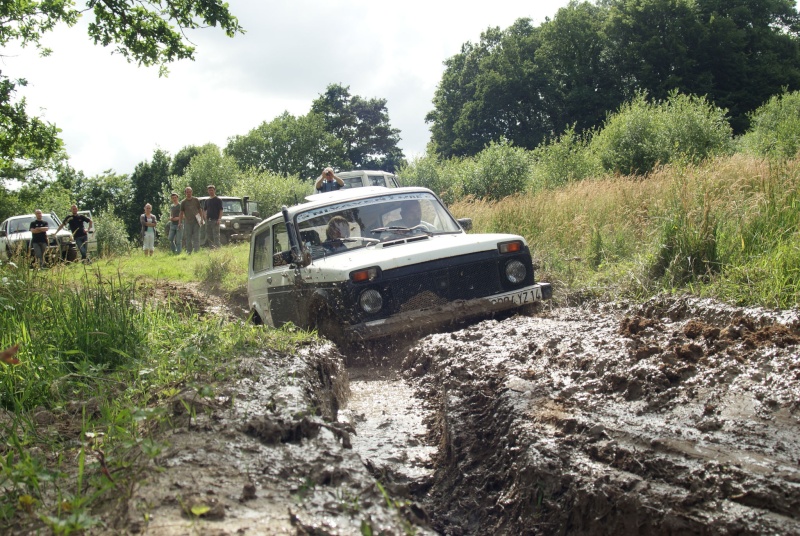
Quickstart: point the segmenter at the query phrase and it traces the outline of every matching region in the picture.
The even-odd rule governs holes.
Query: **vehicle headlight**
[[[383,303],[383,299],[380,293],[376,290],[372,289],[362,292],[359,298],[359,303],[361,307],[365,312],[370,314],[375,313],[381,310]]]
[[[512,260],[506,264],[505,269],[505,273],[507,278],[510,282],[514,284],[518,284],[524,281],[527,274],[526,268],[524,264],[518,260]]]
[[[238,222],[234,222],[233,227],[233,228],[238,230],[240,227],[240,223]]]

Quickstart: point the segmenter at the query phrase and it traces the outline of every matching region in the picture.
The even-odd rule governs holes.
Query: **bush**
[[[122,219],[113,213],[113,208],[109,208],[108,210],[98,213],[93,220],[99,256],[105,256],[123,254],[129,252],[131,245],[128,239],[126,227]]]
[[[644,93],[639,93],[631,103],[624,104],[618,112],[609,116],[602,129],[594,135],[589,145],[605,171],[614,173],[643,175],[653,171],[657,166],[683,162],[698,163],[709,157],[729,153],[732,147],[732,130],[726,119],[724,110],[714,107],[703,98],[672,93],[666,101],[648,103]]]
[[[474,158],[474,165],[470,171],[464,175],[464,194],[483,199],[500,199],[524,191],[529,181],[531,166],[529,152],[524,149],[515,147],[505,140],[498,142],[493,142]]]
[[[252,170],[239,176],[232,186],[232,195],[241,196],[249,196],[251,200],[259,203],[259,208],[262,219],[268,217],[279,211],[283,205],[291,205],[303,202],[305,196],[313,193],[313,183],[301,181],[295,176],[286,177],[268,172],[258,172]]]
[[[542,145],[533,150],[532,155],[533,162],[531,182],[529,184],[529,192],[534,193],[546,189],[562,186],[568,183],[582,180],[603,173],[600,164],[593,153],[588,150],[588,138],[575,133],[574,127],[570,127],[566,132],[550,143]]]
[[[748,153],[760,156],[772,156],[782,158],[790,158],[796,156],[800,150],[800,90],[773,97],[750,115],[751,127],[749,131],[739,139],[739,145],[742,151]]]

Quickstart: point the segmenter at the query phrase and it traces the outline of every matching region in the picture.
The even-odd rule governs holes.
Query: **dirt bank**
[[[800,358],[798,352],[800,325],[796,312],[775,313],[754,309],[734,309],[701,299],[657,299],[639,307],[603,305],[585,308],[564,308],[536,318],[516,318],[501,322],[488,321],[459,332],[431,336],[411,350],[402,367],[435,416],[428,422],[432,440],[438,445],[431,491],[426,497],[437,531],[449,534],[800,534],[800,425]]]

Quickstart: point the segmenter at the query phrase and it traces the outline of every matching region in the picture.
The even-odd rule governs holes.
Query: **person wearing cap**
[[[334,191],[344,187],[344,181],[334,174],[332,167],[326,167],[323,171],[320,177],[316,180],[315,187],[318,193],[321,193]]]

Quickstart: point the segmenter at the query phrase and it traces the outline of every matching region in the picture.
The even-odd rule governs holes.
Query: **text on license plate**
[[[529,289],[513,293],[508,293],[501,296],[494,297],[490,297],[489,300],[492,304],[504,303],[517,305],[521,305],[535,302],[542,299],[541,289],[537,287],[533,289]]]

